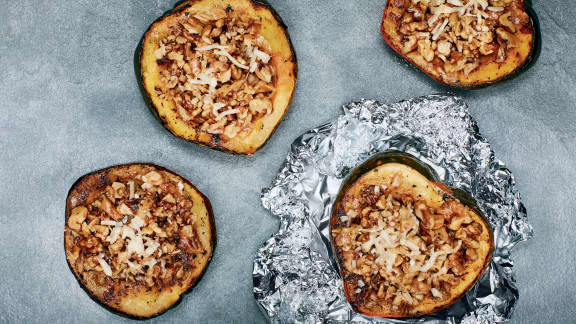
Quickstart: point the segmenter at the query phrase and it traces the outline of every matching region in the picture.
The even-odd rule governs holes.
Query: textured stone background
[[[270,142],[253,157],[233,156],[192,145],[170,135],[148,113],[137,87],[133,64],[134,49],[150,22],[174,5],[175,0],[137,1],[63,0],[0,0],[0,184],[0,322],[112,322],[129,321],[110,313],[91,300],[78,284],[66,264],[63,248],[63,217],[65,196],[72,183],[83,174],[113,164],[146,160],[168,167],[195,183],[213,201],[219,244],[205,277],[179,306],[151,322],[265,322],[252,296],[251,270],[254,252],[277,228],[277,221],[263,210],[259,201],[260,189],[268,185],[284,159],[291,141],[304,131],[338,116],[342,103],[359,98],[376,98],[386,102],[448,90],[398,61],[381,38],[378,30],[385,0],[309,0],[271,1],[288,26],[299,60],[299,83],[292,107]],[[461,93],[497,155],[514,173],[537,236],[514,250],[520,298],[512,323],[566,323],[574,321],[576,299],[574,246],[576,242],[575,193],[576,105],[575,26],[576,6],[569,0],[533,1],[542,26],[543,48],[538,64],[517,79],[485,90]]]

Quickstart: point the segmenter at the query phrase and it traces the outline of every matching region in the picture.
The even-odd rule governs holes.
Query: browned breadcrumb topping
[[[179,117],[184,121],[202,131],[212,134],[223,134],[226,138],[244,137],[251,131],[254,121],[272,112],[273,108],[272,100],[275,88],[276,71],[271,61],[271,47],[265,38],[257,33],[261,26],[252,18],[227,10],[213,10],[194,14],[184,13],[179,17],[178,22],[170,27],[170,35],[161,40],[159,48],[154,52],[162,75],[161,79],[165,87],[156,89],[158,96],[173,100]]]
[[[496,62],[505,62],[508,49],[517,47],[518,41],[515,34],[530,24],[530,18],[517,4],[516,0],[408,0],[409,4],[401,20],[399,31],[403,36],[402,54],[417,53],[426,61],[435,63],[441,72],[450,73],[462,72],[467,75],[474,71],[485,61]]]
[[[176,285],[185,274],[192,270],[194,253],[202,253],[203,248],[198,237],[195,224],[196,215],[192,213],[193,202],[184,190],[184,184],[163,171],[152,171],[121,182],[115,182],[105,188],[98,198],[82,206],[73,208],[67,222],[68,231],[74,236],[74,245],[69,256],[70,263],[75,265],[78,273],[96,272],[104,283],[108,279],[130,283],[135,286],[160,287]]]
[[[484,230],[480,223],[474,221],[470,215],[471,210],[460,202],[453,199],[446,200],[440,209],[434,210],[428,207],[425,203],[405,194],[399,194],[392,188],[371,185],[362,189],[361,197],[345,201],[344,208],[346,215],[341,218],[332,232],[343,261],[343,265],[349,273],[358,275],[358,280],[352,282],[352,293],[368,304],[390,304],[393,311],[406,310],[415,307],[425,299],[451,299],[450,289],[461,281],[468,264],[476,260],[479,246],[479,236]],[[398,175],[391,186],[400,181]]]

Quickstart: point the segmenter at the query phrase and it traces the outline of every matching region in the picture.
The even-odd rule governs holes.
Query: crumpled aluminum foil
[[[487,141],[482,137],[463,100],[452,95],[430,95],[387,105],[371,100],[355,101],[344,106],[344,114],[336,120],[309,131],[295,140],[288,156],[271,187],[263,190],[261,199],[263,206],[280,219],[280,229],[261,248],[255,257],[253,274],[254,294],[260,307],[272,323],[339,323],[348,322],[411,323],[489,323],[505,321],[510,318],[519,295],[515,282],[510,252],[516,243],[530,239],[533,234],[532,227],[527,223],[526,212],[515,186],[514,177],[501,161],[497,160]],[[475,199],[481,212],[485,215],[493,227],[495,248],[492,261],[486,273],[464,298],[447,309],[433,315],[410,319],[390,319],[366,317],[353,311],[344,297],[342,281],[337,271],[329,240],[329,220],[332,204],[346,175],[356,166],[374,154],[391,150],[402,151],[411,154],[430,166],[446,185],[464,191]]]

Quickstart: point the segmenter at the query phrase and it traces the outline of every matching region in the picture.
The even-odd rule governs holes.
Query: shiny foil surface
[[[346,322],[411,323],[488,323],[505,321],[511,317],[519,293],[515,282],[511,249],[519,242],[530,239],[533,234],[511,172],[496,158],[488,142],[482,137],[463,100],[453,95],[429,95],[391,104],[383,104],[373,100],[362,100],[343,105],[344,113],[336,120],[306,132],[295,140],[283,165],[270,187],[263,190],[261,198],[263,206],[280,219],[280,229],[258,251],[254,261],[253,277],[254,295],[261,308],[272,323],[342,323]],[[411,319],[390,319],[366,317],[353,311],[346,300],[330,244],[329,225],[332,204],[346,175],[358,165],[374,154],[388,151],[399,151],[411,154],[429,166],[436,172],[438,179],[452,188],[462,190],[475,199],[479,209],[489,221],[494,231],[494,252],[490,266],[482,278],[462,299],[443,311],[427,316]]]

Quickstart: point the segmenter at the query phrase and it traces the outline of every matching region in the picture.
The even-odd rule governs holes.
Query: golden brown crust
[[[387,43],[400,55],[437,81],[450,86],[465,88],[480,87],[508,77],[526,67],[534,57],[536,31],[532,18],[528,13],[523,0],[485,0],[431,1],[391,0],[387,2],[381,26],[381,31]]]
[[[370,170],[342,189],[341,199],[334,204],[331,220],[331,241],[338,263],[348,301],[355,310],[365,315],[391,318],[419,316],[436,312],[459,300],[480,277],[490,262],[492,250],[492,233],[489,225],[482,216],[451,196],[445,187],[432,182],[410,167],[396,163],[386,163]]]
[[[157,117],[162,121],[163,125],[175,135],[194,142],[224,151],[242,154],[252,154],[264,144],[278,126],[289,107],[294,92],[297,73],[296,58],[288,34],[280,18],[270,7],[248,0],[199,0],[184,2],[172,12],[153,23],[144,36],[141,45],[140,64],[142,84],[152,110]],[[275,89],[271,95],[272,111],[262,116],[260,112],[247,128],[232,115],[227,116],[228,122],[219,119],[220,124],[208,122],[208,124],[191,125],[189,120],[183,120],[181,116],[183,111],[170,100],[158,97],[157,92],[162,82],[160,77],[159,68],[154,55],[159,46],[160,42],[169,32],[168,26],[173,25],[180,15],[194,13],[226,10],[230,12],[235,12],[260,23],[262,27],[258,33],[269,43],[271,51],[266,53],[271,55],[270,64],[271,70],[277,74],[273,81]],[[267,100],[251,106],[255,110],[268,105]]]
[[[208,199],[186,180],[166,169],[150,164],[131,164],[111,167],[87,175],[79,179],[70,190],[66,204],[64,239],[67,262],[82,287],[95,299],[113,311],[136,317],[150,317],[163,312],[179,301],[181,295],[191,288],[199,279],[210,261],[216,241],[212,210]]]

